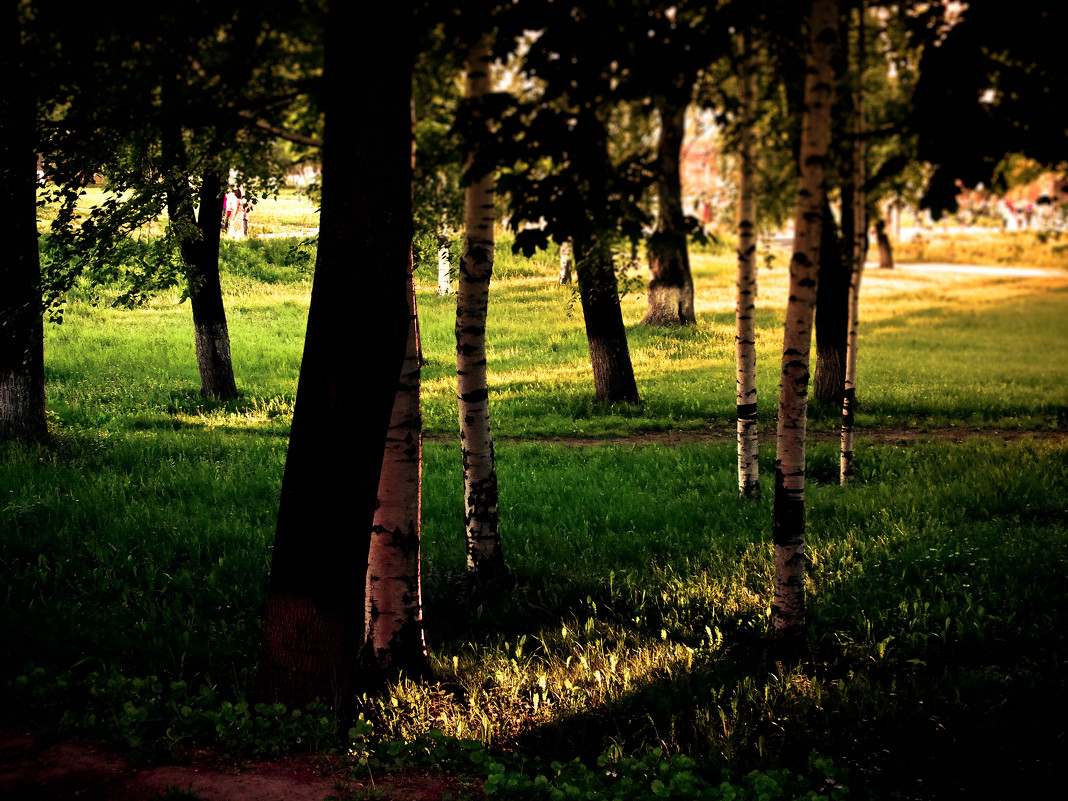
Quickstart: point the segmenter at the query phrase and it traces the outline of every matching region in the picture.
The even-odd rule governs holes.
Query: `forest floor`
[[[265,761],[236,761],[206,752],[191,753],[182,764],[161,764],[130,758],[100,743],[81,740],[57,742],[44,741],[24,727],[0,724],[0,797],[7,801],[65,801],[72,798],[92,801],[316,801],[367,798],[421,801],[483,797],[479,783],[447,775],[412,771],[358,780],[352,767],[336,756],[309,755]],[[908,445],[924,440],[962,441],[977,436],[1010,441],[1024,437],[1063,440],[1068,434],[1060,430],[967,428],[920,429],[894,426],[881,426],[857,430],[857,437],[882,444]],[[644,431],[621,437],[562,437],[542,440],[566,446],[621,445],[679,445],[733,441],[736,432],[723,426],[713,429]],[[975,271],[1019,274],[1021,268],[985,267],[942,264],[898,265],[914,270]],[[810,430],[811,440],[834,441],[840,436],[838,430]],[[760,433],[761,442],[774,442],[775,428],[767,425]],[[452,435],[427,435],[427,440],[452,441]],[[1034,269],[1035,274],[1058,273],[1062,270]]]
[[[462,784],[454,777],[411,771],[361,780],[336,757],[310,755],[266,761],[225,761],[205,753],[193,755],[185,764],[155,764],[133,760],[98,743],[83,741],[45,743],[20,728],[0,727],[0,797],[8,801],[136,801],[318,801],[362,798],[432,801],[481,795],[480,788]]]
[[[410,771],[358,780],[352,766],[339,757],[309,755],[265,761],[237,761],[206,752],[191,753],[179,764],[160,764],[128,757],[100,743],[81,740],[45,741],[24,727],[0,724],[0,797],[8,801],[56,801],[76,798],[97,801],[314,801],[372,798],[422,801],[483,797],[479,781],[423,771]],[[861,436],[883,444],[908,445],[926,439],[961,441],[976,436],[1012,440],[1024,437],[1062,440],[1067,434],[1057,430],[1000,430],[960,428],[919,430],[902,427],[881,427],[866,429]],[[641,432],[626,438],[561,438],[551,441],[572,447],[602,444],[665,445],[730,441],[735,435],[725,427],[713,430]],[[836,431],[809,432],[813,439],[832,441],[839,436]],[[774,430],[765,430],[761,439],[773,440]]]

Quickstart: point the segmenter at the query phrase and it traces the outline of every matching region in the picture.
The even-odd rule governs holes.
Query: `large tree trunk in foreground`
[[[809,24],[811,48],[806,67],[800,157],[801,170],[795,220],[795,242],[790,268],[790,292],[786,315],[779,400],[773,529],[774,557],[774,594],[771,619],[773,643],[780,657],[789,658],[799,652],[805,633],[805,437],[812,323],[818,285],[825,188],[824,170],[829,145],[833,83],[832,56],[837,37],[838,0],[814,0]]]
[[[754,134],[753,128],[756,114],[756,81],[747,37],[740,38],[739,106],[742,117],[740,129],[739,150],[738,254],[737,275],[736,321],[737,436],[739,493],[741,498],[760,498],[758,462],[755,314],[758,287],[758,271],[756,259],[757,233],[757,207],[754,183],[755,167]]]
[[[817,358],[814,382],[814,393],[818,400],[836,408],[840,407],[845,376],[846,350],[848,330],[850,263],[843,256],[837,229],[826,195],[823,207],[824,224],[821,238],[819,288],[815,313],[815,322],[817,345]],[[842,216],[851,215],[851,209]]]
[[[681,148],[685,129],[686,102],[678,103],[664,96],[658,96],[655,100],[660,119],[661,128],[657,152],[657,196],[658,200],[657,227],[648,244],[650,276],[647,292],[648,310],[641,323],[649,325],[678,325],[695,323],[693,282],[690,268],[683,214],[680,169]]]
[[[580,298],[591,359],[597,401],[612,403],[621,402],[640,403],[623,321],[616,274],[610,250],[602,244],[590,241],[580,242],[576,239],[574,246]]]
[[[47,435],[43,354],[43,323],[36,225],[36,201],[34,136],[35,104],[28,82],[19,79],[21,47],[17,4],[9,3],[2,58],[6,79],[0,93],[0,217],[6,224],[5,250],[0,257],[0,441],[31,441],[43,439]]]
[[[494,256],[494,180],[491,172],[468,184],[465,193],[465,240],[457,291],[457,310],[455,330],[457,361],[457,388],[465,504],[465,536],[468,571],[481,580],[493,580],[505,572],[505,565],[499,528],[497,474],[491,430],[486,355],[486,322]],[[478,104],[490,90],[490,50],[484,43],[471,48],[467,61],[466,96],[475,119],[485,126]],[[474,162],[478,146],[476,142],[468,156],[468,166]]]
[[[865,62],[865,2],[861,0],[858,11],[857,63],[854,102],[856,137],[854,148],[854,176],[853,209],[854,231],[852,254],[853,266],[851,274],[849,301],[849,322],[846,371],[842,404],[842,419],[840,461],[840,483],[844,485],[854,478],[854,458],[853,447],[856,401],[856,389],[860,290],[867,250],[866,190],[867,174],[865,132],[866,132],[863,78]]]
[[[420,542],[421,526],[421,451],[420,368],[416,301],[411,261],[409,257],[407,294],[409,299],[409,322],[406,348],[387,435],[369,551],[365,605],[367,626],[365,648],[367,666],[383,678],[392,678],[402,673],[411,678],[427,678],[431,673],[422,622]]]
[[[385,444],[410,324],[404,277],[411,250],[410,58],[403,45],[378,49],[379,31],[401,29],[406,22],[404,6],[387,5],[377,26],[363,24],[352,7],[340,6],[330,12],[324,92],[327,122],[320,235],[307,332],[280,501],[266,611],[258,688],[260,699],[299,706],[319,697],[345,708],[361,686],[355,665],[364,641],[366,572]],[[360,84],[362,108],[371,124],[350,126],[347,88]]]

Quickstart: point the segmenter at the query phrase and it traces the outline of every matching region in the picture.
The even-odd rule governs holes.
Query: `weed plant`
[[[495,595],[474,594],[464,576],[460,458],[449,378],[452,298],[420,294],[430,440],[424,450],[424,582],[427,630],[438,683],[399,682],[364,706],[365,721],[351,729],[320,705],[294,711],[250,699],[273,531],[310,288],[310,257],[282,243],[228,245],[224,253],[231,334],[242,398],[223,404],[198,397],[189,313],[175,288],[129,310],[75,296],[61,325],[47,328],[47,377],[53,445],[0,448],[0,571],[5,589],[0,666],[6,714],[46,731],[104,737],[152,753],[210,746],[229,754],[339,748],[360,764],[441,764],[451,753],[492,792],[508,798],[786,798],[840,796],[846,784],[862,797],[954,797],[963,788],[1006,796],[1042,786],[1059,763],[1065,692],[1066,612],[1061,580],[1068,565],[1068,445],[1062,440],[1068,335],[1062,311],[1067,282],[1047,278],[873,274],[867,283],[861,425],[915,429],[921,436],[910,446],[860,439],[856,484],[838,488],[835,444],[810,444],[808,493],[810,657],[799,668],[769,662],[765,649],[770,601],[773,446],[760,448],[765,502],[739,502],[731,442],[681,445],[558,442],[564,438],[682,428],[730,428],[733,402],[732,264],[697,256],[699,326],[678,330],[643,330],[637,293],[623,298],[644,405],[603,409],[593,404],[579,313],[568,309],[569,288],[553,285],[551,259],[502,278],[491,299],[491,366],[504,544],[516,585]],[[774,397],[776,340],[786,293],[784,270],[765,271],[758,319],[762,399]],[[953,443],[940,436],[939,426],[974,429],[981,435]],[[1001,440],[1001,428],[1032,429],[1034,434]],[[815,427],[832,425],[831,412],[815,408]]]

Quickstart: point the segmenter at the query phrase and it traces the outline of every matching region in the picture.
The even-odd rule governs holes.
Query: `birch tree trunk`
[[[657,195],[658,205],[656,230],[649,241],[648,249],[650,276],[647,292],[647,312],[641,323],[648,325],[678,325],[695,323],[693,279],[690,268],[683,218],[680,167],[680,157],[685,128],[686,103],[662,95],[655,98],[661,126],[657,152]]]
[[[318,697],[346,709],[361,686],[355,669],[366,631],[365,606],[366,572],[386,438],[410,324],[405,275],[412,244],[411,190],[410,57],[404,37],[382,50],[380,31],[404,29],[409,8],[397,4],[382,6],[377,26],[366,25],[355,5],[330,7],[323,92],[326,118],[320,239],[293,423],[282,486],[267,601],[257,693],[260,699],[298,707]],[[351,87],[359,85],[364,124],[351,127]]]
[[[486,326],[489,292],[494,256],[494,182],[492,173],[487,173],[468,185],[465,191],[465,241],[457,289],[456,339],[458,402],[465,502],[465,537],[468,571],[481,580],[490,580],[504,573],[505,566],[499,528],[497,479],[489,410],[486,351]],[[478,103],[490,90],[490,49],[484,42],[471,48],[467,59],[466,96],[476,116],[480,114]],[[468,156],[468,166],[474,162],[478,147],[476,142]]]
[[[846,367],[842,405],[842,416],[840,470],[840,484],[845,485],[854,478],[854,456],[853,447],[856,401],[857,358],[860,290],[868,244],[867,232],[865,184],[867,179],[866,148],[865,136],[866,128],[863,79],[865,64],[865,1],[861,0],[858,7],[857,75],[854,93],[855,122],[853,216],[854,220],[853,257],[849,301],[849,324]]]
[[[814,0],[809,22],[810,52],[806,64],[798,197],[795,214],[795,238],[790,270],[790,291],[786,314],[779,400],[773,529],[774,557],[774,594],[771,619],[773,643],[784,659],[799,652],[805,635],[805,505],[804,501],[806,413],[813,314],[818,284],[825,187],[824,169],[829,146],[833,81],[831,58],[836,44],[838,27],[838,0]]]
[[[756,258],[757,236],[757,208],[754,184],[755,160],[753,127],[756,115],[756,85],[749,40],[744,34],[739,36],[740,53],[739,64],[739,101],[741,120],[738,152],[739,158],[738,254],[736,314],[737,432],[739,493],[742,498],[760,498],[758,459],[755,324],[755,312],[758,289],[758,270]]]
[[[415,679],[428,678],[431,674],[422,621],[420,541],[421,537],[421,448],[422,426],[420,403],[420,372],[418,324],[412,260],[409,256],[407,283],[409,310],[407,342],[386,439],[368,558],[365,610],[367,626],[364,658],[386,679],[402,674]]]
[[[437,294],[442,296],[450,294],[451,288],[451,257],[449,243],[448,229],[443,225],[438,237],[438,283]]]
[[[813,385],[816,399],[837,409],[841,404],[845,373],[848,327],[849,284],[851,272],[850,262],[841,251],[841,242],[828,199],[824,196],[819,288],[815,311],[816,355],[816,367]],[[845,218],[852,214],[851,209],[841,214]]]
[[[5,249],[0,259],[0,441],[31,441],[44,439],[47,435],[43,349],[43,314],[36,223],[36,156],[34,145],[35,100],[28,83],[20,79],[22,46],[20,42],[19,3],[8,3],[2,54],[5,75],[9,76],[0,89],[0,217],[6,225]]]
[[[558,283],[562,285],[571,283],[572,279],[572,272],[574,264],[573,246],[571,239],[566,239],[559,244],[560,252],[560,266]]]

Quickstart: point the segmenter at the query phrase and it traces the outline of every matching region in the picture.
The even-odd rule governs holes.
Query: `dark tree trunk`
[[[683,214],[680,171],[680,156],[685,127],[686,104],[659,95],[655,102],[660,116],[661,128],[657,151],[657,192],[658,202],[657,227],[648,244],[650,276],[647,292],[648,310],[642,322],[647,325],[678,325],[695,323],[693,282],[690,268]]]
[[[18,440],[30,441],[43,439],[47,434],[45,405],[43,354],[43,327],[39,262],[36,228],[36,202],[34,134],[35,102],[28,83],[19,79],[21,46],[17,4],[9,3],[8,33],[4,35],[3,54],[4,75],[9,76],[0,90],[0,215],[6,226],[5,247],[0,259],[0,441]]]
[[[850,260],[843,258],[842,247],[829,202],[825,197],[823,208],[824,221],[821,238],[819,288],[815,313],[815,328],[817,343],[817,357],[814,381],[814,393],[818,400],[838,408],[841,404],[845,375],[847,343],[849,324],[849,286],[851,270]]]
[[[853,185],[851,200],[853,226],[851,256],[852,265],[849,302],[849,325],[846,370],[843,395],[840,458],[840,483],[845,486],[853,479],[855,470],[853,448],[856,405],[856,386],[858,359],[859,299],[868,243],[866,211],[866,178],[867,174],[865,132],[866,132],[864,74],[866,61],[865,26],[866,15],[865,0],[859,0],[857,11],[858,25],[856,63],[854,74],[853,104],[854,108]]]
[[[575,241],[574,245],[581,302],[590,353],[597,401],[611,403],[620,402],[639,403],[640,399],[637,389],[622,315],[616,275],[611,254],[605,246],[596,243]]]
[[[238,395],[232,364],[228,331],[222,295],[219,268],[220,224],[223,208],[223,187],[218,172],[209,169],[203,174],[199,201],[200,214],[197,220],[186,168],[187,154],[178,125],[173,123],[165,132],[164,149],[171,166],[167,191],[167,207],[170,224],[177,237],[186,271],[187,285],[193,313],[195,349],[202,391],[205,396],[227,400]]]
[[[365,587],[370,542],[386,438],[406,343],[409,319],[404,277],[411,247],[410,59],[404,43],[382,50],[377,40],[382,30],[401,30],[407,22],[404,6],[385,5],[378,26],[367,26],[350,6],[331,10],[324,92],[327,119],[320,237],[304,353],[279,508],[264,629],[258,689],[260,698],[298,707],[318,697],[346,709],[361,685],[355,669],[365,636]],[[361,85],[361,107],[367,123],[352,127],[349,88]]]
[[[888,235],[886,232],[886,224],[884,220],[880,219],[875,222],[875,230],[879,259],[879,267],[883,269],[894,269],[894,261],[891,243]]]
[[[224,189],[218,173],[210,172],[204,175],[201,189],[199,218],[197,224],[199,239],[194,242],[183,243],[183,257],[188,269],[188,284],[194,324],[196,357],[201,378],[202,395],[222,399],[234,398],[238,395],[232,363],[227,323],[223,301],[219,267],[220,229],[219,221],[223,210]]]

